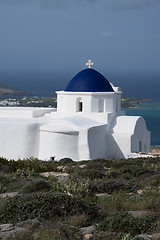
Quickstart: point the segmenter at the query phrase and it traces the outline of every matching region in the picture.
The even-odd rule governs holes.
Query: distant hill
[[[19,95],[17,96],[22,95],[32,95],[32,93],[23,91],[14,87],[8,86],[4,84],[0,83],[0,96],[9,95]]]

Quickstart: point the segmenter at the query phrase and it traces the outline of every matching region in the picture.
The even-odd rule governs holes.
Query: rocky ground
[[[160,154],[160,146],[151,146],[151,153],[154,154]]]
[[[80,239],[84,240],[91,239],[95,240],[104,239],[120,240],[141,239],[160,239],[160,158],[150,158],[148,159],[108,160],[85,161],[76,163],[69,159],[63,159],[58,163],[53,161],[47,162],[40,161],[36,159],[20,160],[17,162],[4,159],[0,159],[0,240],[12,239],[25,240],[63,240],[67,239],[72,240]]]

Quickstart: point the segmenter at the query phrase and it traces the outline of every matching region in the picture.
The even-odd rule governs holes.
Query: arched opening
[[[104,112],[104,99],[99,99],[99,112]]]
[[[83,105],[82,98],[78,98],[76,104],[76,111],[78,112],[82,112],[83,110]]]

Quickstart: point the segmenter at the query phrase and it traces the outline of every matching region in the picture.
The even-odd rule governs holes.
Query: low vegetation
[[[0,239],[35,240],[63,240],[67,239],[72,240],[77,240],[84,239],[84,235],[82,228],[87,227],[92,225],[93,227],[88,239],[96,240],[103,239],[123,240],[138,239],[143,239],[138,235],[143,234],[153,235],[153,240],[156,233],[160,233],[160,158],[139,159],[117,160],[107,160],[99,159],[92,161],[73,162],[71,159],[65,158],[58,162],[53,161],[41,161],[33,158],[17,161],[0,158],[0,225],[9,223],[17,226],[24,227],[25,231],[16,233],[7,237],[1,233]],[[48,172],[48,174],[40,174]]]

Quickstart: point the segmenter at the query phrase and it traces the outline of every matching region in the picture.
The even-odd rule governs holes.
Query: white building
[[[143,118],[138,116],[125,116],[125,113],[121,111],[121,92],[119,88],[114,86],[108,82],[106,78],[98,72],[91,68],[91,62],[89,62],[89,68],[83,70],[76,75],[69,83],[65,90],[57,92],[57,109],[45,108],[9,107],[0,107],[0,156],[9,159],[21,159],[28,158],[32,156],[41,159],[46,160],[54,157],[57,160],[68,157],[76,161],[81,160],[86,160],[99,158],[114,159],[127,158],[133,152],[150,152],[150,134],[147,130],[145,122]]]

